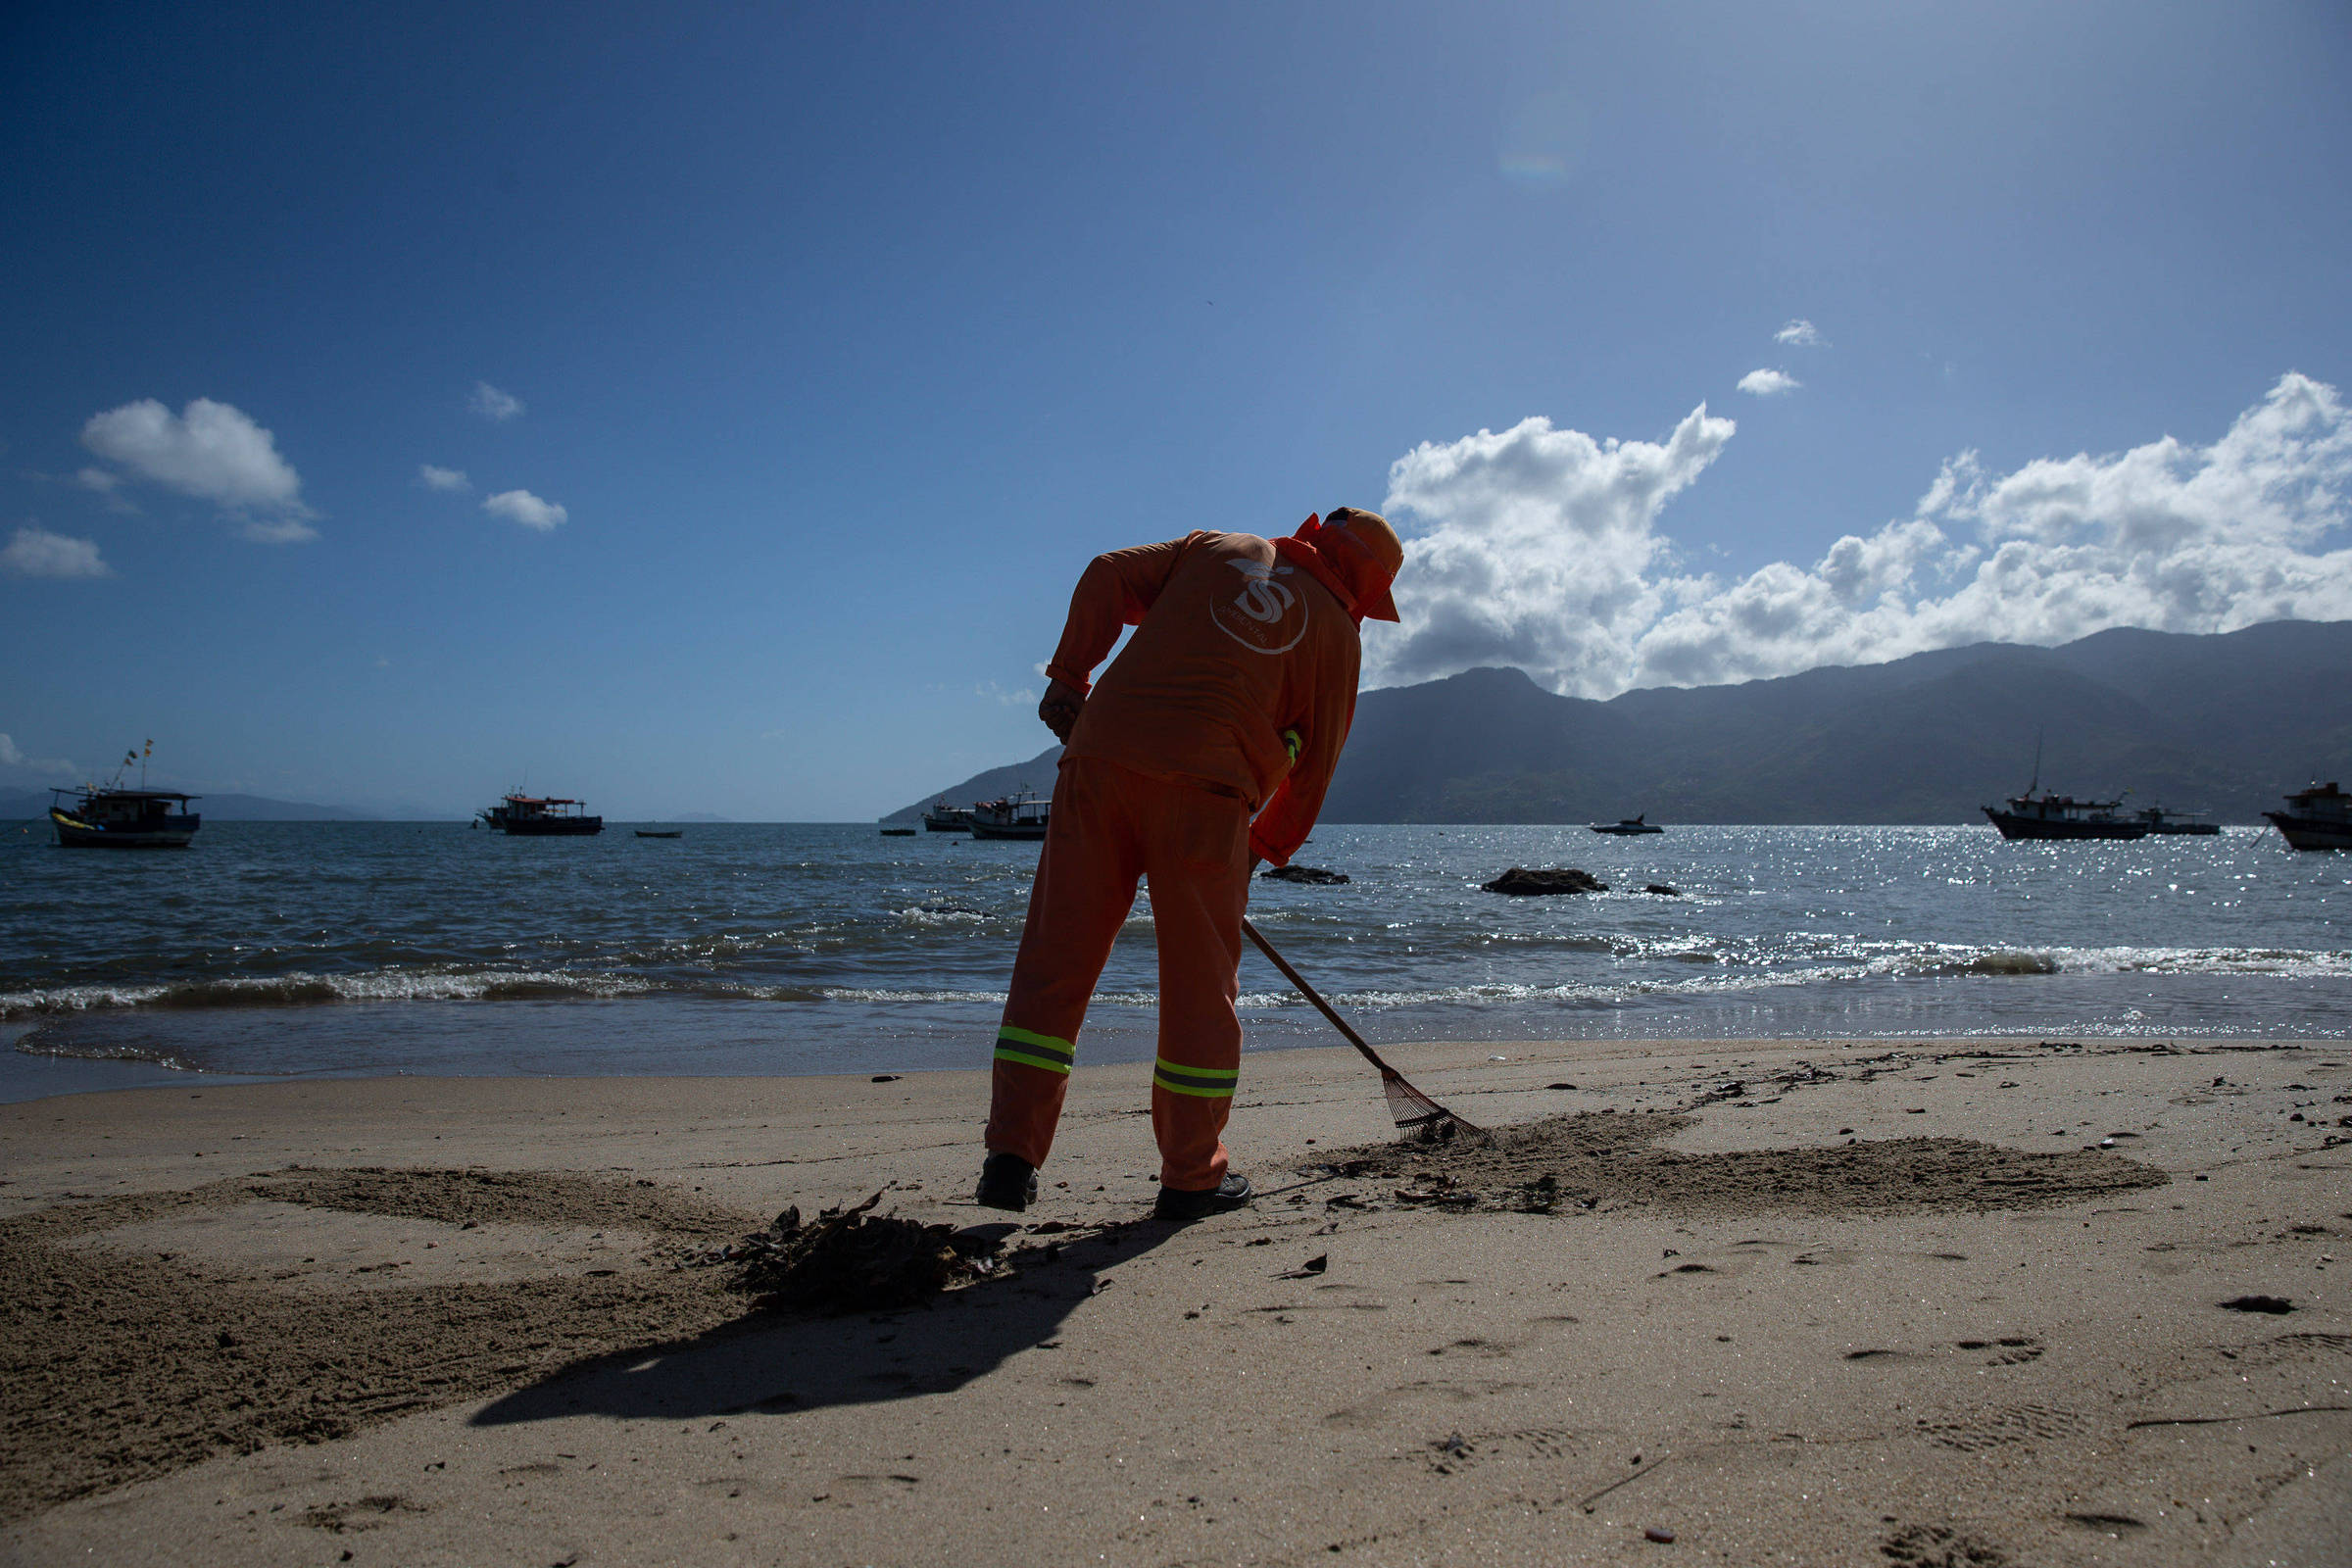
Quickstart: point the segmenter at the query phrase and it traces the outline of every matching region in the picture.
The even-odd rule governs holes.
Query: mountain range
[[[2226,821],[2259,823],[2259,812],[2314,777],[2352,777],[2352,622],[2278,621],[2213,636],[2116,628],[2056,648],[1984,644],[1728,686],[1640,689],[1603,702],[1553,695],[1517,669],[1481,668],[1424,684],[1365,692],[1321,816],[1327,822],[1584,822],[1642,813],[1655,822],[1895,824],[1982,821],[1978,808],[2026,790],[2039,759],[2039,783],[2064,793],[2213,812]],[[1058,747],[996,770],[941,792],[957,803],[1003,793],[1012,780],[1048,793]]]

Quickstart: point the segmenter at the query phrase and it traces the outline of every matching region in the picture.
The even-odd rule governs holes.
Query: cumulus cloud
[[[1447,445],[1423,444],[1393,464],[1384,512],[1422,518],[1397,594],[1399,633],[1377,642],[1381,673],[1394,682],[1425,679],[1479,664],[1517,664],[1558,689],[1580,691],[1616,684],[1641,633],[1668,611],[1682,588],[1670,574],[1667,543],[1654,529],[1660,510],[1713,462],[1737,429],[1733,420],[1710,416],[1702,403],[1663,442],[1600,440],[1534,416],[1499,434],[1486,430]]]
[[[525,405],[517,398],[484,381],[478,381],[467,399],[467,406],[470,411],[495,422],[503,422],[521,416],[525,411]]]
[[[1777,368],[1757,368],[1744,375],[1738,383],[1738,390],[1754,396],[1767,397],[1782,395],[1801,387],[1801,381]]]
[[[1774,334],[1774,341],[1785,345],[1801,346],[1818,346],[1822,341],[1818,330],[1810,320],[1803,318],[1792,318]]]
[[[80,771],[72,761],[61,759],[43,759],[28,757],[21,751],[10,735],[0,732],[0,765],[22,767],[43,773],[71,776]]]
[[[128,470],[132,477],[219,506],[245,519],[245,536],[270,543],[298,542],[318,537],[305,520],[313,514],[300,499],[300,476],[276,451],[273,435],[234,406],[198,397],[176,416],[160,401],[145,398],[91,416],[80,435],[87,449]],[[111,496],[121,476],[87,468],[77,478],[85,486]]]
[[[62,579],[106,577],[112,574],[94,541],[62,535],[31,525],[18,527],[9,545],[0,548],[0,571],[23,577]]]
[[[300,511],[300,476],[276,452],[273,435],[231,405],[198,397],[177,416],[159,401],[146,398],[92,416],[81,433],[84,446],[147,481],[229,508],[260,508]],[[113,487],[83,471],[82,483],[104,491]]]
[[[1480,663],[1515,663],[1557,692],[1602,698],[1638,686],[1708,684],[1788,674],[1826,664],[1868,663],[1984,640],[2052,646],[2118,625],[2211,634],[2274,619],[2352,619],[2352,551],[2342,539],[2352,486],[2352,415],[2332,386],[2290,372],[2209,446],[2166,437],[2121,453],[2039,459],[2000,475],[1968,451],[1948,460],[1908,515],[1838,539],[1810,567],[1777,562],[1735,581],[1671,576],[1671,545],[1650,526],[1665,499],[1706,466],[1645,458],[1637,467],[1658,475],[1616,492],[1610,482],[1636,448],[1544,428],[1561,463],[1487,466],[1484,484],[1427,480],[1447,454],[1466,475],[1498,439],[1484,433],[1445,448],[1421,447],[1393,466],[1389,505],[1427,520],[1397,588],[1405,637],[1370,648],[1381,682],[1421,680]],[[1604,548],[1585,549],[1585,514],[1609,516]],[[1488,524],[1497,514],[1530,519],[1515,533]]]
[[[423,464],[419,466],[417,482],[427,489],[448,492],[461,492],[470,489],[470,480],[465,471],[440,467],[430,464]]]
[[[542,499],[522,488],[492,494],[483,502],[483,510],[524,527],[543,532],[550,532],[567,520],[566,508]]]

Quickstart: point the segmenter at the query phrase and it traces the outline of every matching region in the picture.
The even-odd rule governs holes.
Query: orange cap
[[[1398,621],[1390,589],[1403,562],[1403,548],[1396,533],[1380,514],[1343,506],[1325,515],[1314,543],[1326,552],[1336,543],[1343,545],[1342,560],[1334,564],[1348,575],[1355,589],[1359,610],[1366,618]]]

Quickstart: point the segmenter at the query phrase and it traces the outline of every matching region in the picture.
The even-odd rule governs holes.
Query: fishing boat
[[[975,839],[1041,840],[1047,835],[1051,803],[1038,801],[1031,792],[1024,792],[976,806],[971,810],[970,832]]]
[[[513,836],[584,836],[600,834],[604,825],[601,815],[585,814],[582,801],[565,798],[537,798],[509,793],[499,804],[477,813],[477,822]]]
[[[186,810],[186,803],[201,797],[174,792],[83,785],[76,789],[54,789],[49,813],[60,847],[186,848],[201,825],[201,815]]]
[[[924,829],[929,832],[969,832],[973,827],[973,808],[953,807],[942,797],[922,816]]]
[[[2138,840],[2152,832],[2150,824],[2140,815],[2118,815],[2121,800],[2105,801],[2078,800],[2047,791],[2008,798],[2003,808],[1980,808],[2005,840]]]
[[[2194,836],[2218,835],[2221,831],[2219,824],[2210,819],[2209,813],[2201,811],[2180,811],[2162,807],[2149,807],[2139,809],[2134,815],[2148,824],[2149,834],[2156,836],[2187,835]]]
[[[2037,734],[2033,777],[2024,795],[2006,798],[2003,808],[1980,808],[2005,840],[2104,840],[2134,841],[2148,836],[2153,828],[2143,813],[2118,815],[2122,798],[2110,801],[2078,800],[2042,789],[2038,781],[2042,753],[2041,737]]]
[[[2292,848],[2299,851],[2352,850],[2352,796],[2340,790],[2336,782],[2315,784],[2285,797],[2288,810],[2264,812]]]
[[[1612,824],[1588,824],[1589,830],[1601,834],[1627,836],[1663,833],[1663,826],[1646,824],[1644,812],[1633,818],[1622,819]]]

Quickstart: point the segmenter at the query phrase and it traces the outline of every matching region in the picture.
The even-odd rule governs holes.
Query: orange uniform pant
[[[1242,1031],[1235,1007],[1250,867],[1249,809],[1241,800],[1156,779],[1082,756],[1063,761],[995,1054],[987,1147],[1041,1166],[1050,1152],[1089,1001],[1142,880],[1148,881],[1158,951],[1159,1023],[1151,1102],[1163,1185],[1182,1190],[1213,1190],[1226,1174],[1228,1155],[1221,1140],[1238,1075]]]

